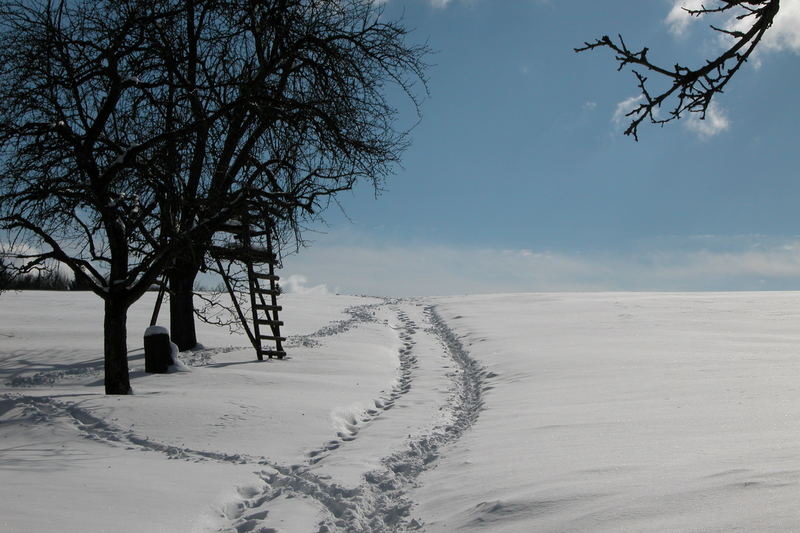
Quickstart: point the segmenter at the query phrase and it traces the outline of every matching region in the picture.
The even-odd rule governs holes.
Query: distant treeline
[[[73,277],[61,271],[54,269],[49,269],[23,274],[19,274],[13,271],[5,264],[0,259],[0,291],[5,290],[88,290],[75,281]]]
[[[7,290],[36,290],[75,291],[90,290],[90,287],[78,282],[69,274],[59,270],[49,268],[25,274],[20,274],[16,272],[0,259],[0,292]],[[220,286],[215,289],[197,283],[194,290],[209,292],[224,292],[224,287]],[[159,284],[154,284],[147,290],[152,291],[159,291]]]

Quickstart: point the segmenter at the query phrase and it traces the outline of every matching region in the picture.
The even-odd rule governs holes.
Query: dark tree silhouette
[[[694,69],[677,63],[673,66],[664,66],[653,63],[648,57],[649,48],[645,47],[638,51],[631,50],[620,35],[616,41],[605,35],[593,42],[586,42],[583,47],[575,48],[576,53],[604,47],[612,50],[618,63],[618,70],[630,67],[637,80],[642,99],[641,103],[627,114],[631,121],[624,133],[638,139],[638,127],[645,121],[661,125],[680,118],[685,113],[697,113],[703,120],[714,97],[723,92],[729,82],[751,55],[772,24],[780,8],[780,0],[718,0],[714,6],[695,9],[685,9],[688,15],[698,17],[709,14],[731,13],[738,21],[751,21],[750,27],[745,31],[733,30],[711,25],[714,30],[731,38],[731,46],[724,50],[719,56],[706,60],[705,64]],[[666,81],[666,88],[652,91],[648,83],[648,73],[653,74]],[[668,109],[665,115],[660,112],[665,105]]]
[[[396,163],[407,142],[407,133],[395,128],[396,111],[384,95],[387,84],[398,86],[419,110],[415,87],[424,84],[424,46],[406,45],[406,28],[387,17],[373,2],[362,0],[319,1],[315,0],[264,0],[258,1],[188,2],[186,27],[174,32],[156,31],[151,46],[168,43],[163,49],[167,75],[177,81],[162,113],[169,118],[168,130],[186,122],[203,122],[207,126],[168,148],[166,174],[181,187],[179,194],[164,197],[162,232],[192,227],[245,190],[250,205],[274,228],[272,239],[286,247],[302,243],[301,224],[320,215],[333,195],[352,188],[359,180],[369,182],[377,189]],[[170,330],[179,349],[189,349],[198,344],[194,322],[193,287],[199,270],[216,268],[207,253],[215,228],[211,227],[178,254],[167,270],[170,294]],[[209,113],[233,101],[242,103],[215,120],[209,120]]]
[[[0,4],[0,98],[0,150],[3,156],[0,177],[0,220],[8,234],[6,252],[16,259],[14,268],[22,272],[33,271],[52,259],[70,267],[77,281],[91,288],[104,302],[105,389],[110,394],[130,393],[127,359],[126,324],[128,307],[146,291],[177,250],[197,236],[197,228],[167,236],[155,234],[161,185],[158,176],[158,150],[165,142],[182,137],[187,131],[163,131],[156,109],[150,105],[150,94],[169,86],[162,74],[163,66],[145,45],[149,27],[177,18],[176,5],[167,2],[101,1],[91,3],[29,1]],[[216,218],[227,218],[224,208]]]
[[[303,212],[314,212],[326,198],[365,177],[379,181],[397,160],[407,138],[393,129],[393,110],[382,97],[383,84],[395,83],[408,90],[422,74],[424,48],[407,47],[402,41],[406,31],[396,23],[384,22],[372,3],[355,0],[97,0],[89,3],[66,0],[27,0],[0,3],[0,186],[0,219],[12,269],[29,273],[53,259],[69,267],[79,285],[88,287],[104,300],[105,385],[107,394],[129,394],[126,335],[127,309],[167,271],[179,294],[197,272],[212,236],[231,219],[254,206],[265,216],[296,226]]]

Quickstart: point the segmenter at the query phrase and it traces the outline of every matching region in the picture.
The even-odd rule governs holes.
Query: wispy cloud
[[[738,238],[705,236],[697,239],[687,238],[653,242],[634,251],[597,253],[569,253],[540,250],[422,244],[418,245],[361,245],[321,246],[303,250],[300,255],[287,259],[285,273],[302,273],[304,287],[308,278],[348,293],[399,296],[532,291],[651,290],[728,290],[795,289],[800,287],[800,240],[790,239],[776,242],[757,236],[745,236]]]
[[[445,8],[449,4],[450,4],[452,0],[427,0],[433,7],[440,8]],[[388,3],[391,0],[372,0],[374,3],[379,5]]]
[[[697,113],[691,113],[688,120],[685,122],[686,128],[695,133],[703,140],[707,140],[730,128],[730,122],[725,112],[716,102],[712,102],[708,108],[704,119],[701,119]]]
[[[800,0],[781,0],[780,10],[775,19],[772,26],[765,35],[757,50],[758,53],[788,51],[800,54]],[[732,17],[728,22],[727,27],[736,31],[747,30],[752,24],[752,17],[739,20]]]
[[[479,0],[422,0],[428,3],[435,8],[443,9],[454,3],[458,3],[469,4],[473,4]],[[385,4],[393,0],[372,0],[377,4]],[[546,4],[552,0],[534,0],[539,3]],[[395,0],[393,1],[397,2],[400,0]]]
[[[780,10],[775,19],[772,26],[765,35],[756,52],[758,56],[766,52],[788,51],[800,53],[800,0],[782,0]],[[677,37],[685,36],[689,27],[695,22],[705,20],[709,23],[713,22],[711,18],[705,19],[690,16],[685,9],[700,9],[704,4],[704,0],[673,0],[673,5],[666,17],[665,22],[671,34]],[[746,31],[753,25],[753,17],[737,18],[745,12],[740,10],[719,22],[719,16],[713,23],[729,30],[736,31]],[[722,46],[729,46],[731,36],[719,35]],[[710,3],[706,1],[706,7],[711,7]]]
[[[330,294],[330,292],[325,284],[320,284],[312,286],[308,286],[308,277],[298,274],[292,274],[285,278],[281,284],[281,286],[287,293],[294,294],[315,294],[319,295],[326,294]]]
[[[673,5],[665,20],[670,32],[677,37],[681,37],[685,35],[689,26],[692,22],[698,19],[689,15],[686,10],[689,9],[697,9],[702,8],[703,0],[673,0]]]
[[[27,243],[18,243],[0,242],[0,259],[10,267],[17,268],[22,268],[33,260],[33,256],[45,253],[40,248]],[[69,279],[73,277],[72,271],[64,264],[52,259],[47,259],[45,262],[33,268],[33,272],[45,270],[53,271]],[[23,256],[21,259],[17,256]]]
[[[620,126],[631,117],[626,116],[637,107],[642,102],[644,97],[641,95],[630,97],[622,101],[617,104],[611,120],[616,126]]]

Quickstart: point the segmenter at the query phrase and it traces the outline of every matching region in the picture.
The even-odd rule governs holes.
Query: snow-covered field
[[[143,374],[142,338],[153,301],[137,303],[129,317],[129,344],[134,396],[110,397],[102,394],[101,305],[93,295],[81,293],[22,292],[0,294],[0,532],[180,532],[491,531],[800,531],[800,293],[589,293],[491,295],[401,300],[311,294],[283,296],[289,353],[288,360],[257,362],[243,337],[205,326],[199,332],[205,349],[179,356],[190,369],[165,375]]]

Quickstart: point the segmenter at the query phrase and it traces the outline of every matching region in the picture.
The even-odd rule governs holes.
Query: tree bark
[[[191,261],[178,259],[168,272],[170,295],[170,331],[172,340],[181,351],[193,349],[198,344],[196,334],[193,299],[193,291],[194,283],[199,271],[199,266]]]
[[[105,380],[105,394],[125,395],[131,393],[128,364],[126,339],[127,329],[126,323],[129,304],[120,297],[109,295],[105,301],[104,334]]]

